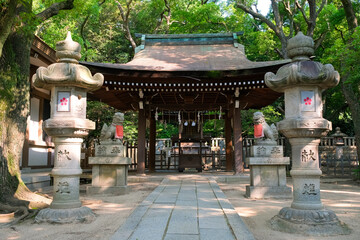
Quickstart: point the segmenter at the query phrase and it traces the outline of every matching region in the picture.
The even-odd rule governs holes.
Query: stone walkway
[[[180,175],[165,178],[162,182],[134,211],[128,218],[124,224],[115,232],[111,239],[114,240],[129,239],[134,240],[177,240],[213,240],[255,239],[249,230],[219,187],[214,179],[210,177],[198,175]]]

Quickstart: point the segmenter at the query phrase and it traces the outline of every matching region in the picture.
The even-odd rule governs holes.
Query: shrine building
[[[141,44],[137,49],[133,60],[125,64],[120,64],[80,62],[94,73],[102,73],[105,78],[105,83],[101,89],[89,94],[89,97],[99,100],[121,111],[126,111],[130,110],[138,112],[138,130],[137,173],[141,174],[145,173],[146,143],[145,135],[146,127],[146,121],[150,122],[149,127],[150,131],[148,161],[148,168],[150,172],[155,170],[156,119],[160,113],[179,122],[179,136],[174,136],[173,141],[178,143],[179,171],[190,166],[201,171],[201,148],[207,140],[203,134],[201,125],[205,114],[211,111],[221,112],[225,122],[226,161],[226,171],[242,172],[243,167],[241,125],[241,110],[252,108],[260,108],[274,102],[281,94],[268,89],[264,82],[264,76],[266,72],[275,72],[290,60],[259,62],[252,62],[246,58],[244,46],[238,43],[238,33],[221,33],[219,34],[175,34],[171,35],[137,34],[141,39]],[[191,142],[199,145],[189,145],[200,147],[198,154],[191,153],[187,156],[181,156],[181,146],[182,142],[186,147]]]
[[[94,73],[99,72],[105,76],[105,83],[101,89],[88,94],[89,98],[99,100],[121,111],[138,111],[137,172],[141,174],[145,173],[145,159],[149,171],[155,171],[155,165],[156,119],[160,113],[162,119],[179,122],[179,135],[172,138],[173,144],[177,145],[177,158],[180,172],[189,166],[201,171],[201,149],[207,143],[209,138],[203,134],[202,129],[203,122],[210,112],[220,113],[225,122],[226,171],[241,172],[243,167],[241,125],[241,110],[252,108],[260,108],[274,102],[281,94],[268,89],[264,82],[264,76],[266,72],[275,72],[290,60],[259,62],[252,62],[246,58],[244,46],[238,43],[238,36],[242,33],[221,33],[217,34],[177,34],[169,35],[137,34],[141,39],[141,45],[137,47],[133,60],[125,64],[120,64],[80,62]],[[42,122],[50,116],[50,92],[31,86],[30,112],[21,165],[22,169],[31,168],[50,168],[53,164],[53,144],[42,129]],[[31,77],[39,66],[46,67],[56,61],[55,51],[36,36],[31,48],[30,67]],[[194,149],[194,147],[201,148],[196,152],[182,155],[182,146]],[[146,146],[146,121],[150,130],[148,150]]]

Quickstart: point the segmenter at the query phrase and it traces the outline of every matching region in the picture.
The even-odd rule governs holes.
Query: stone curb
[[[237,240],[255,240],[254,236],[253,235],[248,228],[236,211],[230,202],[220,188],[217,183],[215,179],[211,177],[209,180],[210,186],[211,186],[216,197],[217,198],[220,205],[224,212],[230,226]]]

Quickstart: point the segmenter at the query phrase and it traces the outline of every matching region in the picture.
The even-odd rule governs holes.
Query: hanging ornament
[[[158,121],[158,111],[157,113],[158,107],[156,107],[155,118],[156,121]]]
[[[181,124],[181,114],[179,110],[178,115],[178,120],[180,126]]]
[[[164,112],[162,110],[161,114],[162,112],[162,119],[160,121],[161,124],[165,123],[164,122]]]
[[[222,111],[222,106],[220,106],[219,119],[220,120],[221,119]]]

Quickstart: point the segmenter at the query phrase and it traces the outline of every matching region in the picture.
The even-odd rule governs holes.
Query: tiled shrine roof
[[[237,88],[240,92],[240,108],[258,108],[270,104],[282,95],[266,87],[263,79],[266,72],[276,72],[278,68],[289,62],[289,60],[262,62],[253,62],[247,59],[243,45],[238,43],[238,33],[222,33],[220,34],[194,34],[160,35],[138,34],[141,39],[141,44],[137,49],[133,60],[125,64],[79,62],[91,70],[93,74],[99,72],[103,74],[105,78],[104,84],[101,89],[89,94],[89,98],[102,101],[122,111],[139,109],[140,91],[144,94],[144,102],[148,102],[152,108],[156,108],[173,111],[182,110],[188,111],[199,110],[197,111],[217,109],[221,106],[227,110]],[[43,65],[42,63],[36,64],[36,57],[41,56],[42,60],[48,64],[55,62],[54,51],[39,39],[36,39],[32,47],[35,51],[32,57],[34,68]]]
[[[261,62],[253,62],[247,59],[245,55],[244,46],[238,43],[236,33],[226,33],[222,34],[179,34],[171,35],[167,34],[157,35],[141,35],[142,39],[142,44],[137,48],[137,52],[132,60],[125,64],[95,63],[84,63],[84,65],[115,69],[146,71],[213,71],[222,71],[237,70],[254,69],[264,67],[282,65],[290,61],[286,60]]]

